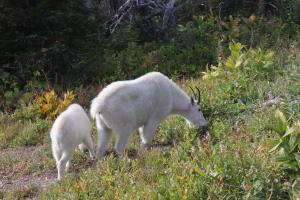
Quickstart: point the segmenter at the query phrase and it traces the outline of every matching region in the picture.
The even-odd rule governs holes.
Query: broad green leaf
[[[282,136],[286,131],[286,130],[288,127],[288,122],[287,120],[281,111],[277,110],[276,110],[275,114],[276,122],[272,125],[272,129]]]
[[[300,199],[300,178],[299,177],[294,181],[293,186],[293,195],[295,195],[296,199]]]
[[[284,141],[282,142],[281,146],[287,153],[291,152],[292,147],[289,145],[289,140],[286,138],[281,139]]]
[[[289,140],[290,152],[288,153],[291,153],[298,150],[300,138],[300,129],[299,124],[295,123],[297,124],[295,124],[290,128],[288,128],[287,132],[286,130],[286,134],[282,137],[286,137],[290,139]]]
[[[291,153],[295,150],[298,145],[296,142],[298,136],[294,134],[293,134],[291,135],[290,136],[289,140],[290,152],[288,153]]]
[[[287,129],[284,135],[282,136],[285,137],[286,137],[292,134],[296,131],[297,131],[297,129],[298,127],[293,126],[291,127],[287,127]]]
[[[300,154],[298,153],[294,153],[294,155],[298,165],[299,170],[300,168]]]
[[[206,175],[204,171],[202,170],[201,170],[197,165],[194,169],[195,172],[201,176],[205,176]]]
[[[296,129],[294,134],[297,135],[296,140],[296,145],[297,143],[299,147],[300,145],[300,122],[296,122],[294,125]]]
[[[282,154],[284,155],[277,156],[276,159],[277,162],[288,163],[289,163],[295,160],[294,155]]]
[[[281,111],[277,110],[276,109],[275,116],[275,117],[284,123],[287,123],[287,121],[284,115]]]
[[[285,170],[289,170],[298,171],[298,166],[296,162],[294,161],[295,162],[291,162],[287,164],[288,163],[282,163],[282,168]]]
[[[235,66],[235,60],[234,59],[229,57],[227,60],[225,65],[230,69],[234,68]]]
[[[276,145],[269,151],[270,153],[278,149],[281,145],[283,141],[281,139],[280,142]]]

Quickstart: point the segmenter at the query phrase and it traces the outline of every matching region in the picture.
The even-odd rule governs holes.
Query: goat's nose
[[[208,129],[209,123],[207,122],[204,124],[203,125],[201,128],[203,133],[204,132],[205,133]]]
[[[210,123],[206,122],[200,127],[199,126],[198,132],[199,130],[198,134],[202,137],[205,136],[209,126],[209,124]]]
[[[201,128],[206,130],[207,128],[208,130],[209,123],[207,122],[205,122]]]

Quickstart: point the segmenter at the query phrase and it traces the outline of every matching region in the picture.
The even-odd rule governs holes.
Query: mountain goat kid
[[[192,123],[198,127],[207,127],[208,123],[204,118],[197,100],[190,97],[171,80],[164,75],[158,72],[150,72],[134,80],[122,81],[115,82],[109,85],[101,91],[97,97],[93,99],[91,106],[90,113],[92,118],[96,118],[96,123],[98,134],[98,141],[96,153],[96,158],[100,159],[104,154],[107,149],[108,142],[111,137],[113,130],[116,135],[116,139],[114,148],[117,154],[121,154],[125,149],[128,139],[135,129],[138,129],[141,139],[141,148],[143,149],[148,146],[157,127],[161,121],[171,114],[177,114],[182,116],[186,119],[188,123]]]
[[[56,161],[58,175],[57,177],[59,181],[63,176],[64,170],[68,171],[70,164],[70,160],[73,152],[76,147],[80,144],[81,148],[86,145],[90,153],[90,157],[95,157],[95,156],[91,134],[92,129],[89,118],[84,110],[80,105],[76,104],[71,104],[65,111],[61,113],[55,121],[50,132],[51,139],[52,143],[52,149],[53,155]]]

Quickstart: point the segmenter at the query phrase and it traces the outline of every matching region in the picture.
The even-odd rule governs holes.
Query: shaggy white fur
[[[121,154],[124,150],[130,136],[137,127],[142,141],[141,146],[143,150],[149,144],[156,129],[160,122],[166,118],[169,114],[179,114],[198,127],[207,126],[207,121],[205,120],[198,104],[195,100],[191,98],[169,78],[158,72],[152,72],[133,80],[115,82],[109,85],[101,91],[97,97],[92,102],[90,112],[92,118],[96,118],[96,123],[98,134],[98,141],[96,153],[96,158],[100,159],[104,154],[107,149],[107,145],[113,130],[116,135],[115,149],[116,153]]]
[[[70,164],[70,160],[73,152],[76,147],[80,144],[81,147],[85,146],[88,148],[91,157],[95,157],[95,156],[91,134],[92,129],[89,118],[84,110],[80,105],[76,104],[71,104],[65,111],[61,113],[55,121],[53,125],[50,133],[52,144],[52,149],[53,155],[56,161],[57,169],[58,173],[57,177],[59,181],[63,176],[64,170],[68,171]]]

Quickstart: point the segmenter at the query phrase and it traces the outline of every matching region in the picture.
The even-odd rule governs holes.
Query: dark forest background
[[[64,88],[97,83],[105,83],[120,79],[134,78],[148,71],[158,70],[166,74],[179,77],[199,75],[201,71],[205,70],[207,65],[217,63],[218,59],[226,56],[229,42],[238,41],[250,47],[279,47],[287,44],[282,38],[293,39],[299,31],[300,17],[300,1],[294,0],[204,0],[93,0],[27,0],[23,1],[11,0],[1,0],[0,5],[0,101],[11,98],[13,92],[16,97],[24,91],[31,91],[35,88],[57,87]]]

